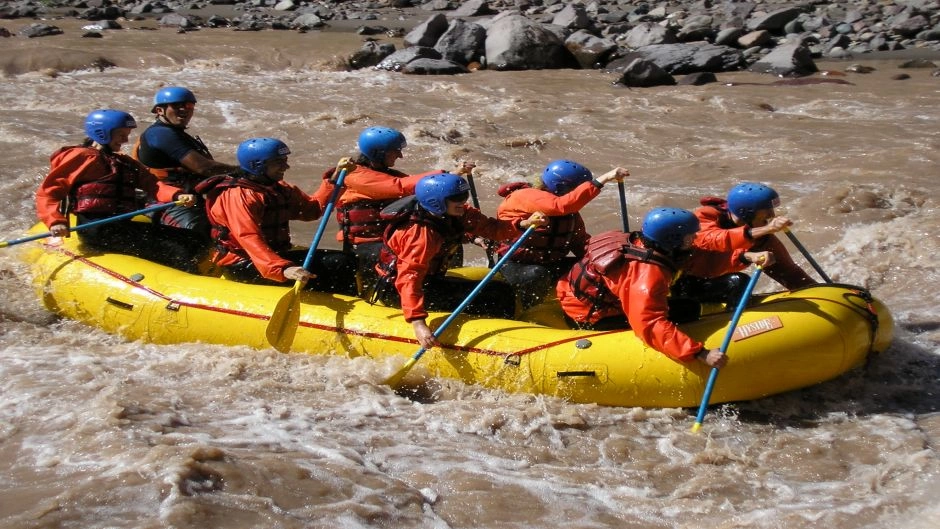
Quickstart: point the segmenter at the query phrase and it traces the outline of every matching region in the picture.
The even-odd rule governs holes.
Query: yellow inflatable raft
[[[681,364],[643,345],[631,331],[602,332],[570,330],[565,326],[556,303],[528,312],[524,321],[461,316],[440,336],[446,348],[429,350],[408,377],[428,376],[447,377],[506,391],[560,396],[574,402],[619,406],[662,407],[691,407],[699,404],[710,370],[700,362]],[[196,342],[270,348],[265,331],[274,310],[291,287],[245,285],[212,277],[195,276],[133,257],[113,254],[83,254],[74,237],[63,240],[42,240],[28,244],[22,254],[31,265],[36,291],[47,308],[56,313],[131,339],[161,344]],[[869,354],[886,350],[892,337],[893,323],[887,308],[862,289],[844,285],[827,285],[757,297],[744,312],[728,352],[731,362],[722,370],[710,403],[749,400],[824,382],[864,363]],[[313,292],[300,293],[300,316],[289,349],[294,352],[372,357],[401,356],[399,366],[419,349],[411,325],[404,321],[398,309],[370,305],[359,298]],[[732,314],[723,311],[682,326],[683,330],[712,348],[720,347]],[[449,314],[433,313],[428,321],[433,329]]]

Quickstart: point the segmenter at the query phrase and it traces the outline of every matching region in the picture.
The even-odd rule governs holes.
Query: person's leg
[[[477,286],[480,282],[461,278],[445,277],[428,280],[425,285],[425,298],[428,310],[451,312],[459,306]],[[500,281],[493,280],[486,284],[464,311],[469,314],[484,315],[503,318],[514,318],[516,311],[516,304],[514,292],[510,284]]]
[[[96,250],[132,255],[192,273],[196,273],[198,263],[207,250],[201,237],[187,230],[171,228],[146,222],[118,221],[80,231],[79,236],[83,244]]]
[[[508,283],[513,287],[520,300],[523,309],[527,309],[540,303],[553,287],[554,283],[551,272],[546,266],[508,262],[499,270]]]
[[[375,270],[375,266],[378,262],[383,242],[373,242],[371,243],[364,243],[356,245],[353,250],[358,260],[358,274],[360,290],[360,295],[365,298],[370,298],[374,290],[378,278]]]
[[[357,256],[352,253],[347,253],[339,250],[324,249],[315,251],[312,267],[312,271],[317,277],[308,283],[307,288],[323,292],[336,293],[351,296],[357,296],[359,291],[357,277]]]
[[[186,207],[179,205],[175,205],[163,211],[159,216],[158,223],[167,226],[178,228],[191,230],[202,237],[208,242],[211,237],[210,233],[211,227],[207,217],[204,204],[203,205],[201,199],[194,207]]]
[[[733,305],[737,303],[749,283],[749,275],[742,273],[732,273],[710,279],[706,279],[693,276],[683,275],[674,284],[671,291],[672,296],[678,298],[687,298],[708,303],[724,303]]]

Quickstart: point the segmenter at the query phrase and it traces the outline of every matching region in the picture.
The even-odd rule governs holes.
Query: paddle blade
[[[299,325],[300,308],[300,281],[286,293],[278,302],[266,328],[266,337],[269,344],[280,352],[289,352],[293,342]]]
[[[385,380],[383,383],[393,388],[398,387],[412,367],[416,364],[417,360],[415,357],[411,357],[397,372]]]

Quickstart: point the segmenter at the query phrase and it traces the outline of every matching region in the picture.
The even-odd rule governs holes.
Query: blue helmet
[[[757,211],[765,209],[771,209],[780,205],[779,194],[770,187],[758,183],[744,182],[733,187],[727,197],[728,209],[737,217],[745,222],[750,222],[754,217]]]
[[[237,149],[236,156],[241,168],[250,174],[257,176],[264,176],[265,164],[268,160],[289,155],[290,151],[287,145],[283,142],[274,138],[252,138],[242,142]]]
[[[688,235],[698,232],[700,225],[698,218],[691,212],[683,209],[663,207],[651,210],[644,218],[642,228],[642,235],[652,241],[664,250],[671,251],[681,248],[684,238]]]
[[[543,171],[542,182],[547,190],[556,195],[562,195],[570,191],[582,183],[591,180],[593,177],[592,173],[587,168],[580,164],[570,160],[563,159],[550,162]]]
[[[358,147],[360,152],[367,158],[373,162],[383,163],[387,152],[394,150],[403,150],[407,145],[406,139],[402,133],[395,129],[384,127],[369,127],[360,134],[358,140]]]
[[[174,103],[179,103],[190,102],[195,104],[197,101],[193,92],[186,88],[182,87],[164,87],[155,93],[153,106],[151,112],[156,114],[156,108],[159,106]]]
[[[446,199],[453,197],[461,198],[465,201],[469,195],[470,187],[467,181],[460,176],[450,173],[439,173],[423,177],[416,186],[415,194],[420,205],[431,214],[438,215],[443,215],[447,209]]]
[[[110,109],[102,109],[91,112],[85,119],[84,128],[86,134],[89,138],[102,145],[108,145],[111,141],[112,130],[119,128],[136,128],[137,124],[134,118],[128,113],[123,111]]]

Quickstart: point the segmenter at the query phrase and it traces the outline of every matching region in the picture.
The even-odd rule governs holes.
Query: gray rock
[[[485,46],[487,64],[490,69],[508,70],[579,68],[578,62],[557,35],[542,25],[520,15],[513,14],[495,20],[488,30]]]
[[[34,23],[20,30],[18,34],[25,37],[30,38],[58,35],[64,33],[61,29],[56,26],[39,23]]]
[[[818,68],[813,61],[809,49],[801,43],[788,43],[776,47],[773,51],[752,65],[748,70],[760,73],[769,73],[780,76],[789,77],[802,76],[817,72]]]
[[[676,85],[676,80],[671,75],[661,68],[654,62],[642,59],[635,59],[625,67],[621,76],[616,82],[617,84],[629,87],[646,87]]]
[[[489,7],[487,0],[470,0],[462,3],[453,13],[455,17],[472,17],[488,15],[495,12]]]
[[[441,55],[443,59],[460,64],[465,65],[478,60],[483,57],[487,31],[478,24],[458,19],[453,19],[448,28],[437,41],[434,47]]]
[[[761,15],[756,14],[747,21],[747,28],[753,31],[760,30],[767,30],[773,32],[780,32],[789,21],[796,19],[801,13],[801,9],[794,7],[788,7]]]
[[[361,48],[350,57],[349,62],[350,67],[354,69],[358,69],[375,66],[382,62],[385,59],[395,53],[396,49],[395,45],[391,43],[384,43],[377,41],[367,41]]]
[[[627,47],[635,49],[650,45],[663,44],[671,44],[677,42],[675,31],[673,29],[649,22],[639,24],[628,32],[622,41]]]
[[[432,75],[449,75],[465,73],[470,73],[466,66],[442,59],[419,58],[404,65],[400,72],[407,74]]]
[[[556,14],[552,21],[552,24],[569,29],[587,29],[593,27],[593,23],[591,19],[588,15],[584,5],[572,3],[567,5]]]
[[[583,68],[593,68],[604,63],[609,56],[617,49],[617,45],[614,41],[597,37],[585,30],[579,30],[569,36],[565,41],[565,45],[569,51],[573,54]]]
[[[445,15],[439,13],[432,16],[424,22],[413,29],[404,37],[404,46],[414,46],[433,47],[442,34],[449,28],[449,23]]]
[[[406,65],[412,61],[419,59],[442,59],[441,54],[432,48],[428,47],[411,46],[402,50],[397,51],[382,60],[374,69],[378,69],[392,71],[400,71]]]
[[[718,46],[704,42],[688,43],[653,45],[642,47],[607,65],[607,70],[616,71],[628,65],[634,58],[642,58],[653,62],[667,72],[673,75],[686,74],[709,71],[714,72],[736,71],[744,67],[744,63],[742,52],[736,49],[725,46]]]
[[[700,86],[717,82],[717,79],[714,73],[710,72],[701,72],[687,75],[678,80],[677,85],[695,86]]]

